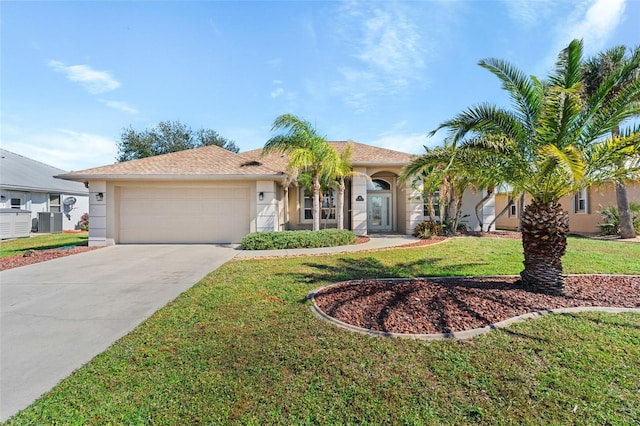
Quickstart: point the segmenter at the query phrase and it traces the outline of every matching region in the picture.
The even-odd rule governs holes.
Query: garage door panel
[[[249,231],[249,187],[170,188],[120,188],[120,227],[119,242],[124,243],[220,243],[239,242]]]

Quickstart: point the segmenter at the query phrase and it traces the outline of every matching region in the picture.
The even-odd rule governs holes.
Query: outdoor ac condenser
[[[62,232],[62,213],[42,212],[38,212],[38,233],[58,233]]]

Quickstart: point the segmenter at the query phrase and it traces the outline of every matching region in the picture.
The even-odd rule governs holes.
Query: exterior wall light
[[[100,192],[98,193],[96,193],[96,200],[98,201],[102,201],[104,198],[104,193]]]
[[[258,197],[260,201],[264,200],[264,192],[259,192]]]

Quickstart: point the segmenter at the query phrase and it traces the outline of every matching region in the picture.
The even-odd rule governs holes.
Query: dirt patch
[[[19,267],[41,262],[57,258],[80,253],[96,249],[101,247],[76,246],[76,247],[65,249],[37,250],[31,250],[25,255],[17,255],[8,257],[0,258],[0,271]]]
[[[432,278],[424,279],[388,280],[368,280],[340,283],[322,290],[315,295],[315,303],[326,314],[346,323],[368,329],[396,333],[428,334],[447,333],[479,328],[527,313],[557,308],[597,306],[640,308],[640,276],[618,276],[582,275],[567,277],[567,290],[571,296],[552,296],[528,292],[516,283],[517,277]]]

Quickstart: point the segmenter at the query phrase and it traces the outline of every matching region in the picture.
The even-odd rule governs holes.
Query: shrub
[[[84,213],[76,225],[75,228],[83,231],[88,231],[89,227],[89,215],[88,213]]]
[[[354,244],[357,239],[355,234],[348,230],[328,229],[327,230],[311,231],[285,231],[257,232],[246,235],[242,240],[241,245],[244,250],[290,249],[297,248],[307,248],[328,247]]]
[[[599,224],[601,235],[618,235],[620,231],[620,223],[618,210],[616,206],[609,206],[604,208],[599,212],[603,220],[603,223]],[[640,203],[635,203],[631,202],[630,206],[633,224],[636,232],[640,232]]]
[[[415,226],[413,234],[414,236],[423,239],[428,239],[434,236],[440,236],[444,235],[444,230],[441,224],[437,222],[433,221],[425,221]]]

